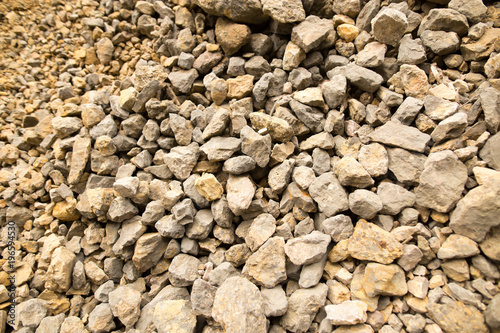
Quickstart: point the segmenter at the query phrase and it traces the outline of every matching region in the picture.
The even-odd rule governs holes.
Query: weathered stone
[[[73,267],[74,267],[76,261],[76,257],[74,253],[70,251],[64,246],[60,246],[53,251],[51,261],[47,271],[49,278],[46,284],[46,286],[48,289],[60,292],[65,292],[71,287]]]
[[[403,247],[391,234],[377,226],[360,219],[356,225],[353,235],[349,238],[348,247],[349,254],[354,258],[361,260],[375,261],[384,264],[389,264],[403,255]]]
[[[250,177],[244,175],[242,176],[230,175],[227,182],[226,187],[228,205],[231,210],[235,215],[240,216],[250,205],[254,196],[256,188],[252,181]]]
[[[275,287],[270,289],[266,288],[261,288],[261,294],[264,303],[265,313],[267,317],[272,317],[281,316],[285,314],[287,310],[288,306],[288,301],[285,293],[280,284]]]
[[[346,156],[336,163],[335,172],[340,182],[344,186],[350,186],[358,188],[365,188],[374,184],[374,181],[369,174],[357,160],[350,156]]]
[[[284,247],[285,243],[282,237],[272,237],[265,242],[257,251],[248,258],[244,267],[243,266],[242,274],[248,276],[251,281],[266,288],[274,288],[279,283],[286,280],[286,264]]]
[[[467,33],[469,26],[466,17],[455,10],[447,8],[435,8],[430,10],[428,14],[424,18],[421,23],[417,34],[420,36],[423,32],[427,30],[436,31],[451,31],[456,32],[460,37]]]
[[[419,185],[415,191],[417,204],[421,206],[430,208],[440,212],[445,213],[451,210],[459,200],[467,180],[467,170],[465,165],[459,161],[457,156],[449,150],[439,152],[430,154],[424,165],[424,168],[420,176]]]
[[[140,315],[141,293],[133,288],[126,286],[120,286],[113,291],[109,293],[109,304],[114,316],[118,317],[123,324],[128,327],[132,327],[136,322]]]
[[[166,300],[158,302],[155,306],[153,316],[154,325],[159,333],[175,332],[184,333],[191,333],[195,332],[196,322],[196,316],[192,308],[191,303],[187,300]]]
[[[284,142],[288,142],[292,137],[294,133],[292,127],[283,119],[276,117],[267,115],[266,113],[260,112],[254,112],[249,115],[249,117],[253,127],[258,131],[264,129],[268,130],[273,140]]]
[[[376,263],[368,263],[365,270],[363,278],[363,288],[368,296],[371,297],[379,295],[388,296],[403,296],[408,292],[404,270],[399,266],[394,264],[390,265],[384,265]]]
[[[136,243],[132,260],[135,266],[140,273],[144,272],[156,265],[157,263],[163,255],[167,247],[168,243],[165,239],[163,239],[159,233],[146,233],[139,238]]]
[[[424,152],[425,148],[431,139],[430,135],[421,132],[414,127],[406,126],[394,121],[390,121],[385,124],[377,128],[369,137],[372,141],[379,142],[391,146],[399,147],[405,149],[418,152]]]
[[[291,40],[294,44],[298,45],[301,48],[307,53],[313,49],[319,46],[323,40],[325,40],[331,30],[333,30],[333,24],[327,20],[324,20],[316,16],[310,15],[303,21],[294,27],[292,31]]]
[[[296,238],[289,240],[285,245],[285,252],[294,265],[301,265],[314,263],[319,261],[326,252],[331,240],[330,236],[324,234],[318,231],[313,231],[312,233]]]
[[[401,12],[395,9],[387,8],[382,10],[371,20],[372,30],[375,39],[382,43],[394,46],[398,43],[401,38],[405,34],[408,24],[406,16]]]
[[[206,143],[199,148],[204,153],[205,153],[210,161],[224,161],[231,157],[234,153],[240,149],[241,145],[241,139],[229,137],[213,137]]]
[[[274,0],[262,0],[262,9],[264,14],[270,16],[275,20],[281,23],[291,23],[299,21],[303,21],[306,17],[306,15],[301,1],[297,0],[276,1]]]
[[[259,333],[263,333],[267,331],[264,304],[261,294],[257,287],[245,278],[241,277],[229,277],[218,289],[215,296],[212,313],[214,320],[220,324],[226,332]]]
[[[18,318],[18,322],[24,327],[30,327],[35,328],[39,325],[42,320],[46,315],[47,309],[43,300],[39,299],[30,299],[19,304],[16,309],[17,314]]]
[[[199,156],[199,147],[197,143],[193,142],[187,146],[180,146],[172,148],[169,153],[164,156],[165,163],[166,163],[170,171],[180,180],[184,180],[188,178],[192,170],[196,164]]]
[[[113,314],[110,305],[107,303],[101,303],[95,307],[89,315],[88,320],[88,327],[91,331],[93,333],[109,332],[115,328],[116,326],[113,320]]]
[[[346,210],[349,208],[347,194],[337,178],[332,172],[323,174],[312,181],[309,186],[309,192],[312,198],[318,205],[319,211],[329,217]]]
[[[483,332],[485,333],[489,331],[485,323],[484,317],[479,310],[472,306],[463,304],[462,302],[451,301],[447,304],[443,304],[435,303],[428,306],[428,313],[431,319],[433,319],[445,332],[456,333],[467,331],[474,332]],[[467,317],[467,321],[463,319]]]
[[[194,281],[201,277],[198,271],[198,267],[201,263],[197,258],[187,254],[179,254],[174,257],[168,269],[170,282],[176,287],[184,287],[192,285]]]
[[[351,63],[345,67],[345,75],[349,82],[357,87],[362,90],[372,93],[376,91],[380,87],[384,80],[382,76],[375,72],[369,69],[359,66],[355,64]]]
[[[204,174],[199,178],[197,178],[195,182],[195,186],[198,192],[205,198],[209,201],[213,201],[221,198],[223,193],[223,189],[222,185],[218,182],[217,178],[212,174],[206,173],[208,174]]]
[[[367,318],[367,306],[365,302],[359,301],[345,301],[337,305],[327,305],[325,308],[328,320],[330,320],[333,325],[354,325],[366,322]]]
[[[265,22],[268,18],[262,14],[262,5],[260,1],[252,0],[244,3],[234,0],[229,1],[221,0],[214,1],[202,0],[197,0],[193,2],[200,7],[206,12],[211,15],[220,16],[224,15],[234,21],[253,24],[259,24]]]
[[[460,45],[460,40],[458,36],[455,32],[433,31],[428,30],[421,33],[420,37],[424,46],[428,47],[433,52],[438,55],[446,55],[454,52],[458,50]]]

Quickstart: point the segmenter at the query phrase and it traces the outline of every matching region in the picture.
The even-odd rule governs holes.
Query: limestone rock
[[[266,288],[274,288],[279,283],[286,280],[286,264],[284,247],[285,243],[282,237],[272,237],[265,242],[259,249],[248,258],[242,272],[243,274],[248,276],[251,281]]]
[[[191,333],[195,332],[196,322],[196,316],[192,308],[191,303],[187,300],[166,300],[158,302],[155,306],[153,316],[154,325],[159,333],[175,332],[184,333]]]
[[[209,201],[213,201],[221,198],[223,193],[223,189],[222,185],[218,182],[217,178],[212,174],[204,174],[199,178],[197,178],[195,182],[195,186],[198,192],[205,198]]]
[[[312,233],[289,240],[285,245],[285,253],[292,262],[293,264],[298,265],[310,264],[319,261],[326,252],[331,240],[330,236],[324,234],[318,231],[313,231]]]

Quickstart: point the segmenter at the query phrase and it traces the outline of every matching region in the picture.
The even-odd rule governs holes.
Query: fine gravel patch
[[[107,332],[150,333],[369,332],[483,333],[500,331],[500,6],[487,0],[382,1],[378,0],[80,0],[76,1],[42,0],[32,6],[9,0],[0,5],[7,9],[0,14],[0,297],[0,332],[103,333]]]

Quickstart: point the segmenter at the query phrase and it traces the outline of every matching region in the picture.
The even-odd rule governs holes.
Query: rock
[[[439,123],[431,134],[431,137],[436,144],[446,139],[456,138],[461,135],[464,131],[467,125],[467,116],[464,112],[459,112],[447,118]]]
[[[496,295],[493,299],[488,305],[486,311],[484,312],[485,320],[488,326],[493,329],[497,329],[500,328],[500,318],[499,314],[500,304],[500,295]]]
[[[384,80],[382,76],[375,72],[352,63],[346,66],[345,71],[345,75],[349,82],[357,87],[362,90],[372,93],[376,91],[380,87]]]
[[[383,205],[382,214],[396,215],[400,212],[406,207],[410,207],[414,205],[416,199],[415,194],[411,192],[396,184],[393,184],[389,182],[382,182],[379,186],[377,190],[377,194],[382,201]]]
[[[369,135],[370,140],[388,145],[398,147],[409,150],[424,153],[425,148],[431,139],[430,135],[421,132],[416,128],[404,125],[394,121],[390,121],[385,124],[377,128],[374,132]]]
[[[253,158],[256,162],[259,167],[264,167],[268,164],[271,152],[271,143],[272,141],[270,135],[261,136],[248,126],[246,126],[241,129],[240,134],[241,140],[242,138],[241,149],[242,153]]]
[[[426,30],[420,35],[423,45],[429,48],[433,52],[438,55],[446,55],[454,52],[458,50],[460,45],[460,40],[458,36],[455,32],[435,31]]]
[[[497,225],[497,227],[492,228],[490,232],[486,237],[480,244],[480,247],[482,251],[485,255],[491,259],[499,261],[498,260],[500,257],[500,252],[497,245],[498,241],[500,238],[500,229]]]
[[[306,332],[310,326],[320,307],[324,306],[327,296],[328,288],[324,283],[320,283],[313,288],[303,289],[298,289],[292,293],[288,300],[288,308],[285,314],[280,318],[280,325],[285,329],[294,332]]]
[[[358,54],[356,58],[356,64],[363,67],[376,67],[381,66],[383,62],[387,51],[387,45],[377,42],[371,42],[366,45]]]
[[[192,239],[201,239],[199,240],[205,239],[212,230],[214,223],[213,217],[210,209],[202,209],[197,211],[192,223],[189,223],[186,228],[186,236]]]
[[[365,302],[359,301],[345,301],[337,305],[327,305],[325,309],[327,316],[326,318],[331,321],[332,325],[338,326],[339,325],[354,325],[366,322],[367,318],[367,306]]]
[[[422,63],[427,59],[425,49],[421,39],[412,39],[410,35],[405,35],[401,40],[399,45],[398,56],[398,62],[404,64],[418,65],[418,64]]]
[[[460,302],[451,301],[447,304],[434,303],[428,306],[428,314],[432,320],[433,320],[446,332],[455,333],[467,331],[474,332],[487,332],[489,331],[485,323],[484,317],[479,310],[472,306],[464,304]],[[464,316],[466,316],[467,320],[463,320]]]
[[[164,156],[165,162],[176,178],[180,180],[184,180],[188,178],[192,170],[196,164],[199,156],[199,147],[197,143],[193,142],[187,146],[178,146],[171,149],[169,153]]]
[[[146,233],[139,238],[136,243],[132,260],[134,264],[138,271],[142,273],[146,271],[158,263],[163,254],[166,249],[168,244],[166,240],[162,238],[159,233]]]
[[[298,265],[311,264],[319,261],[326,252],[331,239],[330,237],[318,231],[313,231],[312,233],[289,240],[285,245],[285,252],[286,254],[293,264]]]
[[[254,252],[263,244],[274,234],[276,227],[276,222],[275,218],[271,215],[267,213],[263,213],[256,217],[252,222],[248,229],[248,233],[245,237],[245,240],[250,249]]]
[[[427,75],[423,70],[418,67],[413,65],[404,64],[400,66],[400,70],[388,80],[388,84],[394,84],[399,90],[403,90],[407,96],[422,99],[425,97],[428,92],[429,88],[429,84]]]
[[[355,40],[359,33],[359,29],[354,25],[345,23],[338,26],[337,25],[337,30],[338,36],[347,42],[351,42]]]
[[[99,60],[103,65],[108,65],[112,59],[113,56],[114,46],[112,42],[109,38],[106,37],[101,39],[96,43],[96,53]]]
[[[365,188],[374,184],[374,180],[372,179],[370,175],[357,160],[350,156],[345,156],[336,164],[335,168],[335,172],[340,182],[344,186],[350,186],[358,188]]]
[[[220,324],[226,332],[241,332],[243,333],[266,332],[266,319],[263,299],[258,288],[246,279],[242,277],[230,277],[220,286],[216,293],[212,313],[214,320]]]
[[[193,284],[191,294],[191,299],[192,307],[196,315],[200,315],[207,318],[211,317],[213,304],[214,299],[217,288],[211,285],[203,279],[196,279]]]
[[[276,193],[281,193],[285,188],[289,182],[292,173],[293,167],[293,162],[289,160],[285,160],[284,162],[277,166],[272,169],[269,173],[268,178],[268,182],[271,189]]]
[[[333,9],[335,13],[343,14],[348,16],[354,18],[360,13],[361,5],[359,1],[357,0],[336,0],[334,1],[333,2]]]
[[[267,317],[275,317],[284,315],[286,312],[288,307],[288,303],[286,295],[281,285],[277,285],[276,287],[268,289],[269,288],[261,288],[261,294],[263,301],[264,305],[265,313]]]
[[[326,253],[318,262],[308,265],[304,265],[300,273],[299,284],[300,288],[309,288],[317,285],[321,279],[323,274],[327,258]],[[298,224],[295,229],[295,235],[298,236],[297,234],[300,224]],[[302,223],[307,220],[305,220],[300,223]],[[313,222],[311,218],[311,223]]]
[[[300,167],[295,167],[293,170],[292,178],[295,183],[301,188],[305,190],[309,188],[309,187],[316,178],[314,171],[314,170],[308,167],[304,166],[298,166]]]
[[[424,168],[424,164],[426,160],[425,155],[411,152],[400,148],[391,148],[387,150],[389,161],[389,169],[396,177],[399,182],[411,184],[415,184],[419,182],[420,174]]]
[[[453,0],[448,3],[448,7],[457,11],[462,14],[466,16],[468,20],[472,23],[476,23],[480,21],[486,14],[488,8],[483,4],[483,1],[479,0],[468,1],[460,0]]]
[[[117,197],[112,201],[107,214],[108,219],[114,222],[122,222],[135,216],[138,212],[138,210],[130,200],[122,197]]]
[[[69,136],[78,131],[84,126],[82,120],[76,117],[54,117],[51,121],[51,125],[54,130],[56,135],[60,138],[64,138]]]
[[[319,46],[327,37],[329,33],[333,28],[333,24],[326,20],[320,18],[316,16],[310,15],[303,21],[294,27],[292,31],[291,41],[298,46],[307,53],[313,49]]]
[[[78,333],[86,333],[85,327],[81,319],[75,316],[70,316],[65,319],[64,320],[62,324],[60,329],[60,333],[73,333],[71,332]]]
[[[384,265],[376,263],[368,263],[363,276],[363,288],[368,296],[373,297],[378,295],[389,296],[403,296],[408,292],[404,270],[399,266],[394,264],[390,265]]]
[[[369,173],[371,177],[376,177],[387,174],[389,162],[387,150],[381,145],[377,143],[367,145],[363,145],[360,149],[358,155],[358,160],[364,169]]]
[[[165,300],[158,302],[155,306],[153,316],[154,324],[159,333],[173,332],[173,331],[181,333],[191,333],[195,332],[196,322],[196,316],[192,308],[191,303],[187,300]]]
[[[458,110],[458,103],[448,101],[440,97],[429,95],[424,98],[424,103],[425,109],[424,113],[430,118],[435,121],[441,121],[456,113]]]
[[[204,153],[205,153],[210,161],[224,161],[230,158],[234,153],[240,149],[241,145],[241,139],[234,138],[230,137],[213,137],[206,143],[199,148]]]
[[[31,327],[36,328],[40,323],[47,313],[47,309],[45,306],[45,301],[38,299],[31,299],[21,303],[17,306],[16,310],[18,317],[18,322],[24,327]]]
[[[217,41],[221,46],[227,56],[229,56],[237,52],[239,49],[250,41],[250,37],[251,31],[249,27],[243,24],[238,24],[224,18],[219,18],[216,23],[215,30]]]
[[[170,121],[169,122],[170,128],[172,129],[176,141],[179,145],[184,146],[191,144],[192,134],[193,130],[191,125],[184,117],[174,114],[170,114],[169,117]]]
[[[372,31],[375,38],[379,42],[393,46],[395,46],[404,35],[408,26],[408,22],[406,17],[403,13],[398,10],[391,8],[387,8],[380,11],[371,21]]]
[[[301,1],[297,0],[276,1],[274,0],[262,0],[262,9],[264,14],[270,16],[275,20],[281,23],[291,23],[299,21],[303,21],[306,17],[306,15]]]
[[[248,258],[244,267],[243,266],[242,274],[248,276],[251,281],[266,288],[274,288],[279,283],[287,279],[286,270],[286,264],[284,247],[285,243],[282,237],[272,237],[267,240],[259,249]]]
[[[168,76],[169,81],[171,82],[173,86],[179,93],[183,94],[187,94],[190,92],[194,82],[198,78],[199,74],[195,68],[188,70],[182,70],[171,72]]]
[[[459,161],[456,155],[448,150],[430,154],[424,165],[424,169],[420,177],[420,183],[415,192],[416,196],[417,204],[421,206],[430,208],[443,213],[450,211],[460,199],[467,177],[467,171],[465,165]]]
[[[209,201],[213,201],[221,198],[223,193],[223,189],[222,185],[218,182],[217,178],[212,174],[204,174],[199,178],[197,178],[195,182],[195,186],[197,190],[203,197]]]
[[[485,30],[484,34],[476,41],[472,40],[467,43],[462,43],[460,47],[461,54],[462,54],[465,61],[478,60],[485,59],[493,52],[494,48],[494,44],[500,33],[500,29],[496,28],[491,28]]]
[[[347,89],[347,81],[345,76],[341,75],[335,75],[330,78],[330,81],[327,81],[322,84],[321,87],[323,94],[323,96],[330,109],[334,109],[338,107],[343,101],[345,97]]]
[[[56,291],[61,292],[65,292],[71,287],[73,267],[74,267],[76,261],[76,257],[74,253],[70,251],[64,246],[60,246],[53,251],[49,267],[48,266],[47,273],[49,278],[46,284],[46,288]]]
[[[224,163],[223,167],[223,171],[232,174],[240,175],[251,171],[255,169],[256,163],[254,159],[248,156],[237,156],[239,157],[234,157],[227,159]]]
[[[88,327],[92,333],[109,332],[116,327],[115,323],[113,321],[113,314],[110,305],[107,303],[101,303],[95,307],[89,315],[88,320]]]
[[[323,174],[312,181],[309,186],[309,192],[312,198],[318,205],[319,211],[323,213],[328,217],[333,216],[340,212],[347,210],[349,208],[347,194],[337,178],[332,172]]]
[[[252,181],[250,177],[244,175],[242,176],[230,175],[227,182],[226,187],[228,205],[230,209],[235,215],[240,216],[250,205],[254,196],[256,188]]]
[[[428,14],[424,17],[421,23],[417,34],[420,36],[423,32],[427,30],[436,31],[451,31],[456,32],[460,37],[467,33],[469,26],[466,17],[455,10],[446,8],[435,8],[430,10]]]
[[[184,254],[179,254],[174,257],[168,269],[170,282],[176,287],[182,287],[191,286],[196,279],[200,278],[200,274],[198,272],[198,268],[201,263],[197,258],[190,255]]]
[[[383,206],[381,199],[374,193],[370,191],[366,190],[359,189],[349,194],[349,207],[352,212],[364,219],[370,220],[376,216],[376,214],[382,210]]]
[[[497,89],[491,87],[486,89],[480,93],[481,106],[482,106],[485,117],[486,124],[489,131],[494,134],[498,131],[500,124],[500,116],[498,103],[500,102],[500,94]]]
[[[243,4],[235,0],[228,1],[220,0],[215,1],[201,0],[195,0],[194,3],[203,9],[206,13],[217,16],[221,16],[223,15],[234,21],[253,24],[259,24],[265,22],[268,18],[262,14],[262,5],[260,1],[253,0],[246,2]]]
[[[293,69],[298,67],[302,61],[306,58],[306,54],[302,48],[296,44],[292,42],[288,42],[283,57],[283,69],[289,71]]]
[[[323,231],[331,236],[334,242],[339,242],[343,240],[346,240],[352,235],[354,228],[350,217],[342,214],[337,214],[339,215],[333,216],[328,218],[323,221]]]
[[[109,293],[109,304],[114,316],[118,317],[123,324],[128,327],[132,327],[136,322],[140,315],[141,293],[133,288],[125,286],[120,286],[113,291]]]
[[[389,264],[403,255],[403,247],[391,234],[377,226],[360,219],[356,225],[353,235],[349,238],[348,247],[348,252],[354,259],[374,261],[383,264]]]
[[[413,270],[417,265],[420,261],[422,259],[423,255],[422,251],[415,245],[407,244],[406,243],[403,247],[403,255],[398,259],[397,264],[403,268],[406,272]]]

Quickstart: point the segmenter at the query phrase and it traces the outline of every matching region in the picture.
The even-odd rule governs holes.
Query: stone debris
[[[500,330],[500,9],[493,1],[475,0],[384,1],[378,0],[186,0],[16,1],[0,2],[0,249],[3,254],[0,271],[0,332],[124,333],[145,332],[269,332],[276,333],[335,332],[430,333],[495,332]],[[9,320],[10,306],[15,304],[15,320]]]

